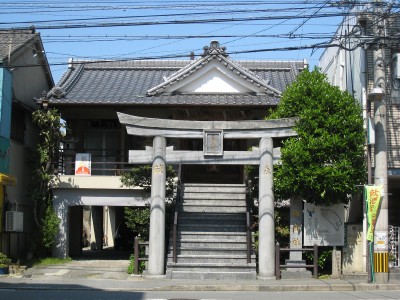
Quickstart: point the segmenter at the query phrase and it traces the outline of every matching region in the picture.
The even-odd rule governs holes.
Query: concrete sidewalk
[[[102,290],[141,291],[360,291],[383,290],[400,290],[400,280],[393,280],[386,284],[368,283],[364,280],[353,279],[349,280],[337,279],[304,279],[260,280],[233,281],[217,280],[186,280],[164,279],[150,279],[129,275],[126,270],[129,262],[122,260],[118,261],[114,260],[107,261],[103,260],[74,260],[67,263],[58,265],[42,266],[27,269],[21,274],[0,276],[0,289],[44,289],[77,290],[97,289]]]

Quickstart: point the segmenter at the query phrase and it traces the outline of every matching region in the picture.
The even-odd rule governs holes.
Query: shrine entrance
[[[217,205],[218,199],[224,199],[218,191],[219,187],[210,187],[199,182],[203,180],[219,180],[225,183],[229,180],[240,182],[243,178],[224,178],[221,171],[228,175],[230,168],[242,168],[246,165],[259,165],[259,195],[258,199],[259,215],[259,251],[258,256],[259,278],[271,279],[275,277],[275,235],[273,181],[273,164],[279,161],[280,150],[273,148],[273,138],[282,138],[297,135],[292,128],[295,122],[295,118],[264,121],[265,120],[235,121],[189,121],[145,118],[118,113],[120,123],[126,126],[127,133],[131,135],[153,137],[153,147],[148,147],[144,150],[129,150],[129,162],[133,164],[152,164],[152,172],[150,217],[149,259],[147,276],[154,277],[165,276],[165,194],[166,164],[182,166],[187,165],[181,175],[186,176],[186,181],[193,181],[197,187],[189,193],[211,193],[215,192],[215,199],[204,200],[199,197],[200,201],[215,201],[216,209],[212,211],[180,209],[183,213],[192,212],[190,218],[197,218],[196,235],[211,234],[200,230],[201,225],[207,228],[210,224],[199,224],[203,217],[211,214],[222,217],[230,212],[230,219],[237,212],[238,218],[242,213],[240,206],[230,207]],[[203,139],[202,149],[184,150],[176,150],[172,147],[167,147],[167,139]],[[225,146],[227,140],[259,140],[259,147],[250,151],[240,150],[227,150]],[[187,267],[193,272],[199,272],[183,255],[181,264],[174,259],[170,266]],[[231,265],[241,268],[245,266],[246,262],[236,265],[238,256],[231,255],[226,257],[224,266]],[[196,266],[220,264],[217,260],[204,260]],[[226,185],[222,188],[233,189],[237,187]],[[251,257],[247,257],[247,264],[251,264]],[[182,235],[189,231],[182,231],[177,235]],[[249,234],[246,242],[249,250]],[[176,239],[171,242],[175,248]],[[215,176],[210,175],[214,171]],[[189,215],[185,215],[186,221]],[[247,211],[247,220],[249,215]]]

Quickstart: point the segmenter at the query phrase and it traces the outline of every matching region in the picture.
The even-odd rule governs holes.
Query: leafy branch
[[[47,110],[37,110],[32,113],[32,118],[33,122],[37,127],[39,131],[39,139],[34,154],[34,164],[32,180],[31,193],[34,206],[33,214],[36,226],[41,229],[42,244],[46,249],[50,249],[54,242],[55,235],[57,234],[58,226],[60,221],[54,211],[53,207],[51,187],[53,186],[55,180],[54,169],[55,164],[58,160],[59,146],[63,133],[63,127],[60,115],[56,109],[49,109]]]

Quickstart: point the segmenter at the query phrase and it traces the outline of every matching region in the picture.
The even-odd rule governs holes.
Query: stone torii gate
[[[148,275],[153,277],[164,276],[165,272],[165,199],[166,164],[225,164],[248,165],[259,165],[259,279],[275,279],[275,236],[274,213],[273,174],[273,163],[278,161],[280,156],[280,149],[273,149],[273,138],[295,136],[296,132],[292,129],[296,120],[295,118],[271,120],[223,121],[191,121],[147,118],[118,113],[119,122],[126,126],[127,133],[131,135],[154,137],[153,142],[153,147],[148,147],[144,150],[129,150],[129,163],[136,164],[152,164],[149,251]],[[174,150],[170,147],[166,148],[166,138],[180,138],[203,139],[203,151]],[[260,139],[259,147],[250,151],[223,151],[223,139]]]

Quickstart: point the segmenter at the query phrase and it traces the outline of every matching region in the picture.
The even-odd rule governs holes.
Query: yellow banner
[[[366,186],[365,189],[365,196],[367,207],[367,217],[368,223],[367,240],[372,242],[374,239],[374,232],[377,216],[380,203],[381,199],[382,186]]]

